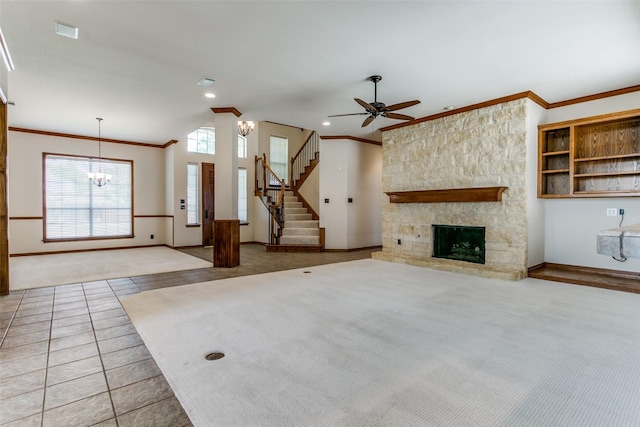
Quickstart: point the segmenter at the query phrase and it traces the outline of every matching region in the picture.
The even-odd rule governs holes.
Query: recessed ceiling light
[[[452,110],[456,107],[452,106],[447,106],[443,108],[445,109],[443,110],[448,111]]]
[[[197,85],[205,87],[208,87],[214,84],[216,80],[214,78],[203,76],[197,83]]]
[[[56,34],[74,39],[78,39],[78,28],[56,21],[54,21],[54,26]]]
[[[215,94],[213,93],[208,92],[204,94],[205,97],[210,98],[215,98]]]
[[[324,126],[329,126],[331,123],[327,121],[325,121],[321,124]]]

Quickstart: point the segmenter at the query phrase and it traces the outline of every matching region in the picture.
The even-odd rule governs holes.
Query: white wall
[[[347,245],[348,249],[377,246],[382,245],[382,146],[352,141],[348,142],[348,180],[347,197],[352,198],[353,202],[347,204],[348,216]]]
[[[299,189],[300,194],[315,211],[318,214],[320,207],[320,195],[319,191],[320,185],[320,169],[318,165],[309,175],[303,184]]]
[[[640,270],[640,259],[633,259],[620,263],[607,256],[598,254],[596,250],[596,234],[602,230],[617,227],[621,217],[606,217],[606,208],[625,208],[624,225],[640,223],[640,197],[608,198],[545,199],[545,262],[638,272]],[[640,107],[640,92],[632,93],[564,107],[547,110],[540,124],[547,124],[633,109]]]
[[[382,188],[381,181],[382,147],[375,145],[345,139],[343,140],[320,140],[319,182],[320,204],[320,227],[325,227],[325,249],[350,249],[381,245],[382,237],[382,219],[381,208]],[[353,198],[353,203],[348,203],[348,197]],[[328,197],[329,203],[324,202]]]
[[[526,153],[527,175],[526,180],[527,202],[527,267],[538,265],[545,261],[545,210],[544,199],[537,198],[537,184],[538,180],[537,176],[538,154],[538,135],[537,126],[545,112],[544,108],[527,99],[527,121],[526,126],[527,130],[526,139],[527,149]]]
[[[132,160],[134,175],[134,238],[65,242],[43,243],[42,160],[42,152],[86,156],[96,156],[98,142],[8,131],[8,161],[9,246],[10,254],[34,253],[103,248],[168,244],[166,222],[171,220],[165,216],[165,158],[163,149],[122,144],[102,143],[102,156],[108,158]],[[14,219],[17,217],[26,217],[35,219]],[[155,239],[149,238],[152,233]]]

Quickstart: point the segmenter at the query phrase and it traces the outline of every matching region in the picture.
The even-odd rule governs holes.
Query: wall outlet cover
[[[606,213],[607,216],[617,216],[618,212],[619,211],[615,208],[607,208]]]

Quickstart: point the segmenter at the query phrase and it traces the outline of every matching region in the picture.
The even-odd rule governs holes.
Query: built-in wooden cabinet
[[[640,109],[565,122],[539,126],[538,196],[542,198],[575,197],[585,197],[640,196]]]

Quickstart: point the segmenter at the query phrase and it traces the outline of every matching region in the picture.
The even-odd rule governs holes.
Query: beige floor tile
[[[51,321],[43,321],[16,326],[11,326],[8,331],[7,336],[10,337],[32,333],[50,329],[51,327]]]
[[[52,339],[50,343],[50,351],[54,351],[86,344],[93,342],[95,342],[95,337],[93,332],[87,332],[79,334],[60,338]]]
[[[25,345],[14,347],[9,347],[5,349],[4,346],[0,349],[0,362],[4,363],[12,360],[19,359],[44,353],[47,353],[49,346],[49,342],[45,340]]]
[[[92,325],[90,321],[85,321],[85,322],[67,326],[52,328],[51,333],[51,338],[53,339],[65,337],[93,331]]]
[[[117,337],[134,333],[136,333],[135,329],[132,324],[127,324],[129,325],[118,326],[110,328],[107,328],[96,331],[96,336],[99,342],[100,341]]]
[[[106,374],[108,385],[111,390],[123,387],[147,379],[162,375],[162,372],[153,359],[149,358],[138,362],[132,363],[106,371]]]
[[[127,325],[131,323],[127,315],[122,316],[99,320],[93,320],[93,325],[95,330],[103,329],[113,327]]]
[[[45,410],[47,410],[61,406],[90,397],[108,391],[104,376],[102,372],[93,374],[51,386],[46,386],[45,399]]]
[[[45,368],[40,370],[20,375],[10,377],[0,380],[0,399],[4,399],[10,397],[29,392],[44,388],[46,372]]]
[[[133,333],[102,341],[98,341],[99,350],[103,354],[112,352],[120,350],[125,348],[134,347],[144,343],[140,337],[137,333]]]
[[[130,412],[118,417],[119,427],[136,427],[146,425],[157,427],[183,427],[191,424],[189,419],[178,401],[174,396]]]
[[[47,354],[44,353],[36,355],[4,362],[0,366],[0,379],[3,379],[24,374],[46,368]]]
[[[36,332],[22,335],[14,336],[7,336],[4,340],[2,344],[2,349],[6,349],[11,347],[15,347],[48,340],[50,335],[50,330],[43,330]]]
[[[29,316],[25,316],[13,319],[12,326],[17,326],[40,322],[45,321],[51,321],[52,317],[51,311],[46,313]]]
[[[102,361],[106,370],[112,369],[131,363],[150,358],[152,357],[145,345],[140,345],[138,346],[132,347],[108,353],[102,355]]]
[[[2,423],[2,427],[41,427],[42,413],[37,413],[37,414],[27,417],[16,420],[7,424]]]
[[[91,357],[98,356],[98,349],[94,341],[91,343],[55,351],[49,353],[48,366],[51,367]]]
[[[111,391],[111,394],[116,413],[118,416],[157,402],[173,396],[173,392],[166,381],[161,375],[153,378],[136,383]]]
[[[52,328],[56,329],[69,326],[75,325],[77,324],[90,322],[90,318],[88,312],[78,315],[65,317],[56,319],[52,321]]]
[[[52,386],[60,383],[65,382],[102,371],[102,364],[99,356],[95,356],[84,359],[48,368],[47,381],[47,385]]]
[[[126,313],[121,307],[113,309],[97,312],[92,314],[91,316],[92,320],[102,320],[114,317],[118,317],[124,315],[126,315]]]
[[[53,409],[44,412],[42,427],[79,426],[88,426],[102,422],[115,417],[108,392],[84,399]]]
[[[66,310],[55,311],[53,314],[53,318],[54,320],[69,317],[81,315],[89,313],[88,308],[86,305],[85,306],[78,308]]]
[[[30,416],[41,412],[43,407],[43,401],[44,389],[39,389],[34,391],[14,396],[0,400],[0,419],[2,423],[6,423]]]

